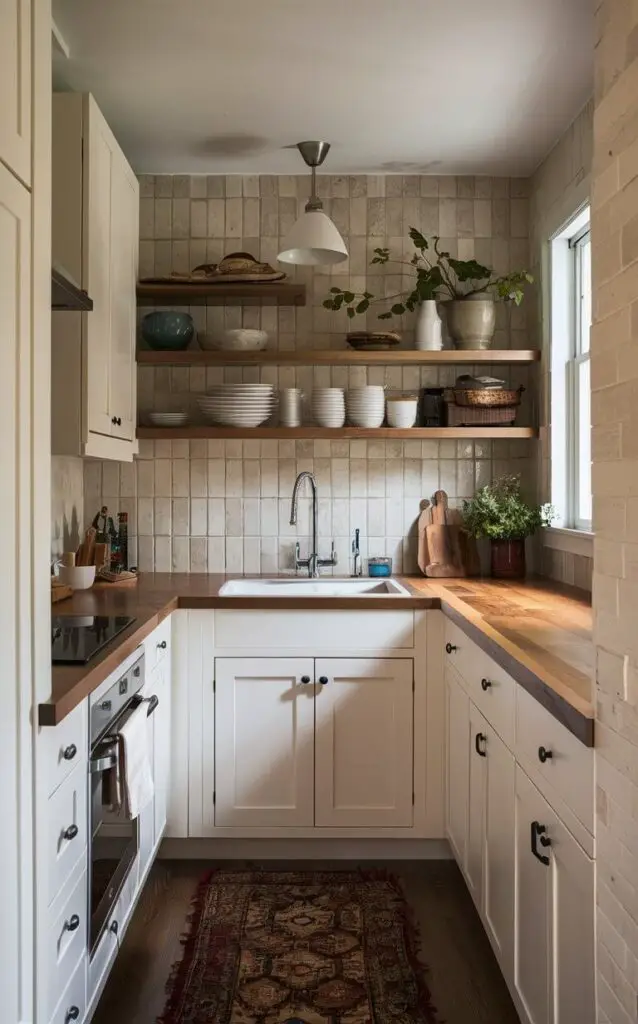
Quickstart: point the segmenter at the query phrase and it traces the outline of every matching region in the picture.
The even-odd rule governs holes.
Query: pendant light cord
[[[324,208],[321,200],[318,196],[316,190],[316,165],[312,164],[311,167],[311,195],[305,207],[306,212],[321,210]]]

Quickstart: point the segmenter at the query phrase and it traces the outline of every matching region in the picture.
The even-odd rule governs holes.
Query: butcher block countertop
[[[592,613],[587,593],[539,579],[511,582],[477,579],[432,580],[421,577],[396,577],[409,590],[409,597],[345,598],[316,597],[300,598],[224,597],[218,592],[229,577],[223,575],[151,573],[142,575],[136,587],[80,591],[54,607],[54,615],[128,615],[136,620],[85,665],[54,665],[52,669],[52,692],[50,700],[39,707],[39,725],[56,725],[100,684],[176,608],[298,609],[302,607],[334,609],[440,609],[586,744],[593,745],[593,666]]]

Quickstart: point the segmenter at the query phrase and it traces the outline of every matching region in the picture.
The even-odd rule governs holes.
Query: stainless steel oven
[[[89,832],[90,854],[89,888],[90,926],[90,951],[92,956],[105,929],[110,913],[135,862],[139,849],[139,818],[128,819],[116,798],[117,778],[121,745],[119,731],[126,720],[144,699],[140,693],[144,683],[144,655],[142,654],[125,673],[97,700],[91,704],[89,737],[90,795],[90,828]],[[156,697],[147,698],[148,715],[153,712],[158,702]]]

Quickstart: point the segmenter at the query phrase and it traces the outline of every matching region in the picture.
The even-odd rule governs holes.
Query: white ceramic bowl
[[[188,420],[188,414],[184,412],[178,413],[173,413],[149,412],[148,417],[152,425],[160,427],[167,427],[171,426],[175,427],[185,425]]]
[[[388,399],[387,404],[387,414],[388,426],[396,428],[409,428],[413,427],[416,421],[418,403],[416,398],[412,399]]]
[[[58,578],[62,584],[70,586],[74,589],[87,589],[92,586],[95,579],[96,569],[96,565],[82,566],[69,566],[59,565]]]
[[[241,328],[225,330],[218,335],[202,333],[198,335],[198,341],[201,348],[205,350],[240,351],[259,351],[265,349],[268,341],[268,332],[254,329]]]

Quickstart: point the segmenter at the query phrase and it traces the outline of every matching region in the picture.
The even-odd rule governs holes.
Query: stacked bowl
[[[368,385],[363,387],[349,389],[346,393],[346,408],[348,420],[351,425],[366,428],[379,428],[383,423],[385,412],[385,390],[383,386]]]
[[[336,428],[343,427],[346,414],[344,392],[342,388],[329,387],[313,389],[311,403],[313,418],[318,426],[328,428]]]
[[[259,426],[270,418],[275,408],[275,391],[273,385],[263,384],[225,384],[210,388],[207,394],[198,396],[199,409],[205,420],[218,425],[242,428]]]

